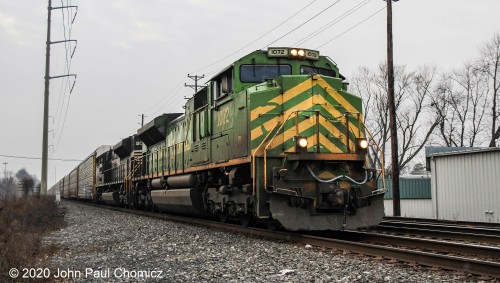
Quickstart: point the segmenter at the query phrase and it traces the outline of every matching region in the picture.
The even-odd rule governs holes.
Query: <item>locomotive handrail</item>
[[[286,120],[284,120],[280,127],[276,132],[273,137],[269,142],[264,149],[264,187],[267,191],[267,151],[279,132],[284,126],[288,120],[289,120],[293,113],[298,116],[298,114],[300,110],[294,110],[296,111],[292,111],[288,116]],[[278,124],[275,126],[276,127]]]
[[[379,192],[383,192],[383,193],[387,192],[385,181],[385,164],[384,155],[378,144],[369,130],[365,126],[365,131],[366,131],[377,148],[381,154],[381,165],[382,183],[382,188],[374,191],[371,193],[374,194]]]
[[[259,145],[252,153],[252,168],[253,166],[252,175],[252,191],[254,197],[255,195],[255,189],[256,191],[255,184],[255,163],[255,159],[257,152],[261,147],[270,135],[274,130],[280,123],[278,121],[271,131],[269,131],[265,138],[263,140]],[[265,171],[265,166],[264,169]],[[265,161],[264,162],[265,164]]]

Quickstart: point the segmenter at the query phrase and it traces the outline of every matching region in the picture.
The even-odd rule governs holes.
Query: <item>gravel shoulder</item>
[[[45,266],[50,269],[54,281],[65,282],[482,282],[478,278],[465,274],[412,266],[336,251],[325,250],[287,243],[281,243],[167,221],[107,210],[67,201],[62,203],[67,209],[65,217],[68,226],[43,238],[43,244],[57,244],[61,249],[53,256],[47,259]]]

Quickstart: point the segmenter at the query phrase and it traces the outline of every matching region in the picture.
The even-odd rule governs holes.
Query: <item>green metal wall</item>
[[[405,178],[401,178],[399,183],[400,187],[400,199],[431,199],[431,178],[413,178],[409,179]],[[392,199],[392,179],[386,179],[386,185],[387,191],[383,199]],[[383,181],[379,180],[378,185],[379,188],[382,188],[382,182]]]

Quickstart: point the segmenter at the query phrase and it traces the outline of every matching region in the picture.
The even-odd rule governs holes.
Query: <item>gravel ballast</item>
[[[57,244],[60,248],[54,256],[49,257],[44,264],[58,280],[75,282],[271,282],[481,282],[477,278],[466,274],[405,265],[352,254],[328,250],[290,243],[283,243],[253,238],[231,233],[108,210],[72,202],[62,202],[67,209],[65,217],[68,226],[44,238],[44,244]]]

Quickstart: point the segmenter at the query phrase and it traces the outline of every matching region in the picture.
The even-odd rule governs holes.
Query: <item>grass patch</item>
[[[64,216],[63,211],[55,201],[54,196],[39,196],[8,200],[0,202],[0,282],[11,280],[8,273],[11,268],[35,268],[39,257],[52,253],[57,247],[40,247],[40,240],[43,235],[61,228],[64,226]]]

